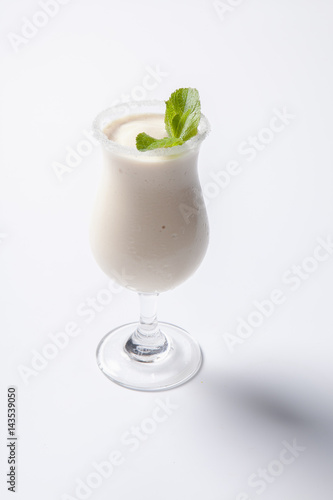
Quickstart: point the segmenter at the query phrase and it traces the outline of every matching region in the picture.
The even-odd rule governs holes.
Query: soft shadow
[[[332,406],[333,398],[329,400],[321,395],[315,384],[311,385],[310,379],[302,380],[299,375],[292,377],[282,373],[265,373],[265,377],[260,377],[260,373],[248,374],[245,379],[242,373],[213,372],[209,373],[205,372],[205,382],[206,390],[202,395],[204,402],[216,416],[226,423],[232,419],[233,427],[238,427],[240,434],[254,434],[263,436],[271,431],[286,436],[306,436],[329,454],[333,454],[333,415]]]

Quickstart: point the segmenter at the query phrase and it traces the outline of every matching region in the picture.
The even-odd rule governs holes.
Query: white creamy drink
[[[173,388],[191,379],[201,367],[202,356],[199,344],[189,333],[175,325],[157,320],[157,298],[159,293],[172,289],[183,282],[195,272],[205,255],[208,243],[208,221],[197,172],[197,162],[200,146],[210,130],[208,119],[202,114],[198,89],[190,88],[176,89],[167,101],[146,101],[123,103],[102,111],[93,121],[93,134],[102,146],[104,164],[102,176],[96,198],[91,224],[90,237],[92,251],[97,262],[103,271],[121,285],[138,293],[140,306],[139,321],[114,328],[102,338],[98,345],[96,355],[99,368],[111,380],[124,387],[137,390],[152,391]]]
[[[96,201],[91,224],[91,245],[94,256],[99,265],[106,274],[125,287],[139,292],[156,293],[172,289],[184,281],[195,272],[203,259],[208,245],[208,223],[197,172],[197,160],[199,147],[178,146],[173,148],[158,149],[147,154],[136,150],[135,140],[138,133],[144,132],[159,139],[166,136],[163,115],[150,113],[134,114],[116,119],[102,128],[105,138],[103,151],[104,157],[104,169]]]

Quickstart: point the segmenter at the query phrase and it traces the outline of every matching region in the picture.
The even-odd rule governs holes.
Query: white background
[[[230,10],[219,16],[212,0],[162,1],[71,0],[28,39],[13,42],[13,35],[22,36],[22,26],[42,9],[36,0],[2,1],[1,40],[1,212],[0,216],[1,318],[1,498],[14,498],[6,489],[6,388],[14,383],[18,389],[18,500],[56,500],[74,498],[77,478],[83,481],[94,471],[93,462],[105,461],[113,450],[121,452],[124,461],[86,497],[96,500],[122,499],[227,500],[264,498],[268,500],[331,500],[333,492],[332,370],[332,254],[303,280],[295,292],[283,277],[293,266],[312,256],[318,239],[333,235],[332,159],[333,115],[332,33],[333,5],[329,0],[251,0],[223,2]],[[102,336],[117,325],[136,320],[138,312],[137,296],[126,290],[113,294],[111,302],[95,313],[91,322],[77,312],[111,283],[94,261],[88,245],[88,222],[101,170],[101,153],[96,146],[77,166],[60,177],[55,174],[55,162],[65,164],[68,148],[76,148],[95,115],[126,94],[137,97],[166,99],[175,88],[192,85],[200,90],[203,111],[211,122],[212,130],[200,152],[200,177],[206,194],[211,230],[210,247],[201,268],[188,282],[160,297],[159,317],[189,330],[201,344],[206,361],[199,375],[188,384],[166,393],[142,393],[120,388],[102,375],[96,364],[95,349]],[[268,300],[272,289],[280,289],[286,300],[242,343],[228,349],[225,333],[235,334],[240,317],[246,320],[255,309],[254,301]],[[33,349],[40,353],[50,341],[49,333],[63,332],[68,323],[75,322],[81,333],[24,383],[17,367],[32,367]],[[267,127],[276,109],[285,110],[294,117],[252,160],[238,149],[240,144]],[[269,483],[261,496],[247,478],[278,459],[286,441],[291,444],[295,440],[304,450],[288,465]],[[213,183],[211,174],[223,171],[231,160],[239,161],[240,169],[224,189]],[[154,425],[149,419],[160,400],[175,406],[164,422]],[[140,425],[152,434],[145,434],[134,452],[122,439]],[[149,66],[165,73],[150,91],[142,86]]]

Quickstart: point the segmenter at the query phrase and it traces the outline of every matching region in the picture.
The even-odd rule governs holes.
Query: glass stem
[[[132,358],[138,361],[145,362],[152,362],[165,357],[170,347],[169,343],[165,335],[160,330],[157,319],[157,302],[158,294],[139,293],[140,305],[140,320],[136,329],[128,340],[125,345],[125,352]]]

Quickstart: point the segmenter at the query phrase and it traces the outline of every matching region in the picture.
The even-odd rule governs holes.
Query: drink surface
[[[143,131],[155,138],[160,139],[167,136],[164,123],[164,115],[160,114],[143,114],[139,115],[134,115],[116,120],[103,129],[106,136],[111,140],[121,145],[136,148],[136,136]]]
[[[95,259],[106,274],[124,286],[136,291],[148,293],[158,293],[174,288],[194,273],[204,257],[208,243],[208,222],[197,172],[197,150],[172,156],[146,156],[140,153],[135,157],[104,150],[104,170],[95,205],[91,226],[91,245]],[[164,115],[135,115],[117,120],[106,126],[104,132],[109,139],[121,145],[135,148],[135,138],[138,133],[144,132],[157,138],[165,137]]]

